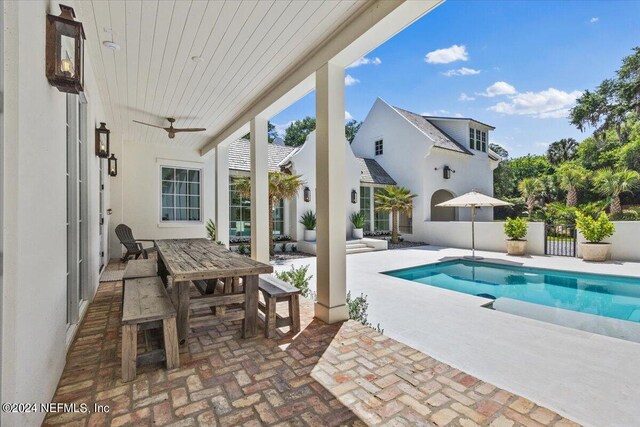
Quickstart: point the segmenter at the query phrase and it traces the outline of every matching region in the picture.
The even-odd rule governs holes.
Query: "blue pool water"
[[[504,297],[552,307],[636,322],[640,322],[640,279],[623,277],[560,271],[504,265],[492,263],[462,260],[455,260],[388,272],[387,275],[450,290],[493,299]]]

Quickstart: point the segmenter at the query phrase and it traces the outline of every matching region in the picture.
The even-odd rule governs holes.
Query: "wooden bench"
[[[123,295],[127,284],[127,282],[133,279],[148,277],[153,277],[157,276],[157,263],[155,260],[145,259],[139,259],[135,260],[129,260],[125,268],[123,276]],[[124,303],[124,297],[121,302]],[[121,309],[123,306],[121,303]]]
[[[147,259],[141,259],[137,260],[132,260],[128,261],[124,272],[123,279],[131,279],[147,277],[152,277],[157,276],[157,263],[155,260]]]
[[[271,338],[275,336],[275,329],[286,326],[290,326],[290,331],[296,333],[300,331],[300,317],[299,300],[300,290],[293,286],[272,275],[267,274],[259,275],[259,289],[263,296],[265,303],[259,302],[258,307],[260,312],[260,318],[264,320],[265,338]],[[283,317],[276,312],[276,302],[288,302],[288,309],[289,313],[288,317]]]
[[[168,369],[179,368],[179,357],[178,340],[176,324],[176,311],[167,294],[160,277],[130,278],[130,285],[125,288],[123,299],[122,332],[122,378],[125,383],[136,378],[136,368],[138,364],[150,363],[165,360]],[[139,329],[144,330],[153,327],[163,327],[164,348],[137,355],[137,334]]]

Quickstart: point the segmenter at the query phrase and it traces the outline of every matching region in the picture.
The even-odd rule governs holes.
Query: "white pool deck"
[[[494,385],[527,398],[585,426],[640,426],[640,344],[569,328],[483,308],[486,299],[379,274],[385,271],[415,266],[468,255],[468,250],[430,246],[423,247],[348,255],[347,260],[347,283],[352,295],[368,294],[369,320],[374,325],[379,322],[385,334]],[[520,258],[492,252],[476,251],[487,260],[506,261],[525,266],[564,270],[640,277],[640,263],[623,262],[587,263],[575,258],[534,256]],[[290,265],[310,265],[311,287],[315,290],[315,257],[285,261],[276,265],[276,270],[288,269]]]

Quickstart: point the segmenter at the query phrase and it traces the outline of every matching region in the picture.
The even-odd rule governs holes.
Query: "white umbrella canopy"
[[[486,207],[507,206],[512,205],[512,203],[506,202],[475,191],[470,192],[436,205],[438,207],[466,207],[471,208],[472,241],[472,256],[464,258],[477,259],[483,259],[480,257],[475,257],[475,207]]]

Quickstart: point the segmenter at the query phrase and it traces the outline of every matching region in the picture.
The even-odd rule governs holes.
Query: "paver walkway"
[[[313,303],[303,298],[301,306],[302,332],[295,336],[281,335],[277,341],[258,337],[246,340],[240,338],[240,322],[220,324],[214,328],[193,331],[187,347],[181,350],[181,368],[167,372],[160,364],[139,368],[136,380],[130,383],[121,383],[119,341],[121,282],[102,283],[73,344],[53,402],[88,404],[92,410],[94,403],[110,406],[109,413],[64,413],[47,415],[44,425],[87,426],[161,425],[184,426],[280,425],[285,426],[381,425],[496,426],[573,426],[577,425],[542,407],[463,373],[428,356],[352,321],[339,325],[327,325],[313,318]],[[108,268],[123,268],[120,263]]]

